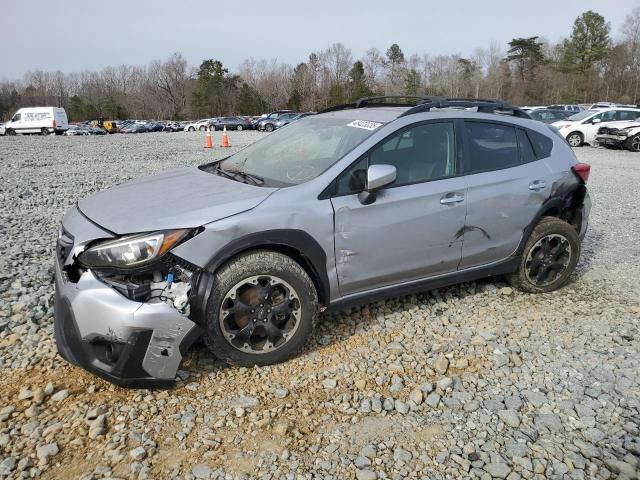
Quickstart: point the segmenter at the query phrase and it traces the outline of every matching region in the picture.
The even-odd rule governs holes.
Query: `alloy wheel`
[[[640,152],[640,135],[637,135],[632,138],[630,143],[631,145],[631,150],[636,152]]]
[[[280,348],[292,338],[299,326],[301,315],[301,305],[298,294],[291,285],[279,277],[272,275],[257,275],[245,279],[239,282],[228,291],[222,302],[219,315],[219,324],[225,339],[235,348],[243,352],[254,354],[260,354],[272,352]]]
[[[525,264],[525,270],[527,279],[534,285],[538,287],[545,287],[552,284],[562,277],[569,265],[572,257],[572,248],[567,238],[559,234],[549,234],[539,239],[531,248],[527,256]]]
[[[582,142],[582,137],[578,134],[570,134],[567,140],[570,146],[575,147],[576,147],[580,146]]]

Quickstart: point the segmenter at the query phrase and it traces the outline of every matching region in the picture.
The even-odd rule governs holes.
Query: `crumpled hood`
[[[79,201],[78,206],[82,213],[98,225],[117,234],[123,234],[180,228],[192,228],[252,209],[263,201],[276,189],[253,186],[205,172],[195,167],[188,167],[153,176],[145,177],[105,190]]]

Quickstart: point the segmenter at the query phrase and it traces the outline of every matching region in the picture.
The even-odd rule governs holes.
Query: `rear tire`
[[[581,146],[584,142],[584,137],[582,133],[578,132],[571,132],[571,133],[567,135],[566,139],[570,146],[573,147],[577,147]]]
[[[195,130],[195,128],[193,127],[189,127],[188,130],[190,132],[194,132]]]
[[[626,140],[625,147],[629,150],[635,152],[640,152],[640,133]]]
[[[318,305],[317,294],[313,283],[302,267],[288,256],[275,252],[262,250],[242,254],[217,271],[205,313],[205,343],[214,355],[228,363],[243,366],[266,365],[282,362],[296,355],[304,346],[311,334],[317,319]]]
[[[237,131],[242,131],[243,129],[242,125],[238,125],[236,128]]]
[[[206,127],[202,125],[199,127],[199,131],[205,131],[206,129]]]
[[[534,293],[543,293],[553,291],[565,285],[576,267],[580,254],[581,247],[579,238],[575,228],[566,222],[556,217],[543,217],[532,231],[523,249],[519,266],[517,271],[507,277],[511,285],[525,292]]]
[[[48,136],[50,132],[49,132],[48,128],[44,128],[44,126],[41,130],[41,135],[44,136]]]
[[[264,130],[268,132],[272,132],[274,130],[274,126],[273,125],[269,123],[270,124],[265,125]]]

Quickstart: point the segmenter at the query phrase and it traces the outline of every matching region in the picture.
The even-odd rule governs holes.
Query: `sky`
[[[541,36],[554,43],[569,34],[575,18],[583,12],[591,9],[603,15],[611,25],[614,39],[626,15],[635,7],[640,6],[640,0],[455,0],[451,1],[413,0],[272,0],[267,2],[250,0],[217,2],[209,1],[122,0],[108,1],[72,0],[53,1],[49,0],[4,1],[0,18],[0,79],[19,79],[28,69],[61,70],[65,72],[100,69],[105,66],[126,64],[145,65],[154,60],[163,60],[176,51],[182,53],[191,65],[197,66],[204,58],[216,58],[233,71],[247,58],[274,59],[293,64],[306,60],[310,52],[323,50],[332,43],[339,42],[352,49],[354,58],[361,57],[368,48],[376,47],[384,53],[391,43],[398,43],[406,55],[417,53],[471,55],[477,47],[488,47],[493,39],[505,50],[508,41],[515,37]]]

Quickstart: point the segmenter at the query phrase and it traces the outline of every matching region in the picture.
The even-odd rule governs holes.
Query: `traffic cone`
[[[221,145],[221,147],[230,147],[229,141],[226,129],[226,126],[224,126],[223,129]]]
[[[204,146],[204,148],[213,148],[211,132],[210,127],[209,127],[206,132],[206,138]]]

